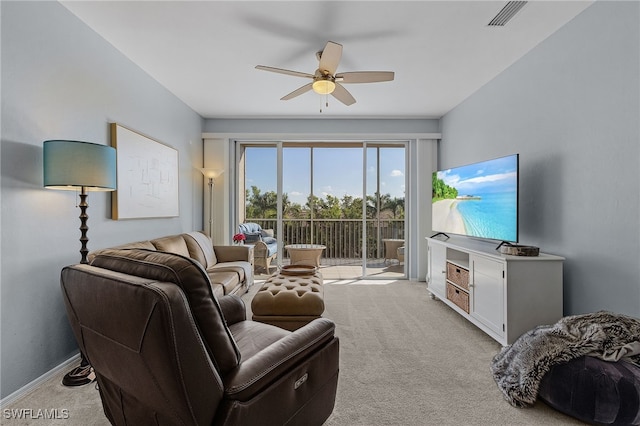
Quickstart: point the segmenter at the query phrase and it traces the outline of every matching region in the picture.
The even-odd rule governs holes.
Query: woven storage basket
[[[463,290],[458,288],[454,285],[450,283],[447,283],[447,298],[467,313],[469,313],[469,294]]]
[[[466,290],[469,290],[469,271],[466,269],[451,263],[447,261],[447,280],[448,280],[457,285],[457,286]]]

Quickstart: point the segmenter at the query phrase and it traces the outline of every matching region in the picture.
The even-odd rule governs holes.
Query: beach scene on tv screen
[[[436,172],[433,175],[432,213],[432,227],[434,231],[464,235],[513,242],[517,242],[517,216],[518,162],[517,155],[515,155]]]

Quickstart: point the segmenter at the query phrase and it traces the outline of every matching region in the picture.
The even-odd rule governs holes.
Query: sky
[[[313,182],[313,194],[324,199],[328,193],[341,199],[345,194],[361,198],[363,189],[363,150],[359,148],[313,148],[314,171]],[[288,194],[290,202],[305,204],[311,191],[310,163],[311,148],[287,148],[283,148],[283,192]],[[248,147],[246,151],[246,180],[247,190],[256,185],[263,192],[276,191],[277,173],[276,159],[277,151],[275,147]],[[390,194],[392,198],[404,198],[405,182],[405,167],[404,148],[380,148],[380,193]],[[377,189],[375,148],[369,148],[367,159],[367,194],[374,194]]]
[[[447,185],[454,187],[458,190],[459,195],[468,195],[509,190],[513,191],[517,189],[517,182],[518,160],[516,155],[512,155],[459,167],[441,171],[438,172],[438,177],[444,181]]]

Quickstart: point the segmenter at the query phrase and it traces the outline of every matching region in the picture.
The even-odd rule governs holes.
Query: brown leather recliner
[[[205,271],[198,263],[186,257],[162,252],[135,249],[107,251],[95,257],[91,265],[66,266],[61,272],[61,286],[71,326],[81,349],[95,370],[105,413],[112,424],[119,425],[320,425],[328,418],[334,407],[338,375],[339,341],[334,335],[335,325],[330,319],[320,318],[293,332],[246,319],[246,309],[241,299],[235,296],[224,296],[218,299],[213,294]]]

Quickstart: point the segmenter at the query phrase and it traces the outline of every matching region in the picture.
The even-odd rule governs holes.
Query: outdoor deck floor
[[[324,279],[354,279],[363,278],[363,273],[361,259],[346,259],[322,258],[319,269]],[[366,278],[399,279],[404,278],[404,263],[399,264],[397,260],[389,260],[385,262],[384,259],[375,259],[368,262],[366,274]],[[267,278],[270,274],[266,274],[264,270],[256,271],[255,279],[259,280]],[[272,275],[277,269],[274,264],[269,270]],[[283,259],[283,265],[289,264],[289,259]]]

